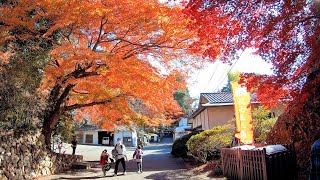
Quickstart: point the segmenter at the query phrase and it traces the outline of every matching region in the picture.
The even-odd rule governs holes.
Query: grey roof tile
[[[85,124],[83,125],[79,126],[81,127],[76,128],[76,130],[81,131],[93,131],[100,130],[100,129],[97,125]]]
[[[228,92],[221,92],[217,93],[201,93],[200,97],[201,96],[202,96],[207,99],[209,104],[224,103],[233,103],[233,98],[232,93]]]
[[[202,93],[199,95],[207,99],[209,104],[213,104],[226,103],[234,103],[233,99],[233,95],[232,92],[221,92],[217,93]],[[258,98],[256,96],[255,94],[251,94],[251,100],[254,101]]]

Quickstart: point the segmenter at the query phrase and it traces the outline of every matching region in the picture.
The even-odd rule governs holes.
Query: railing
[[[295,179],[295,159],[293,153],[289,151],[281,152],[269,155],[267,155],[265,149],[259,150],[252,150],[230,149],[225,148],[221,150],[222,166],[224,175],[229,179],[236,180],[268,180],[284,179],[282,180],[291,179]]]

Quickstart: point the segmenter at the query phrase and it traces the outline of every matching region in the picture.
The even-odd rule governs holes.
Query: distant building
[[[189,133],[191,129],[191,126],[188,126],[188,119],[186,118],[181,118],[179,122],[179,126],[175,128],[174,132],[173,137],[174,140],[179,138]]]
[[[122,139],[124,145],[129,146],[137,146],[137,133],[135,129],[134,128],[130,129],[123,126],[118,127],[112,131],[107,131],[102,129],[95,125],[82,125],[82,126],[76,129],[76,133],[78,142],[80,144],[85,144],[102,145],[113,146],[119,137],[120,138]]]
[[[158,138],[159,139],[158,135],[153,133],[149,133],[148,136],[149,142],[158,142]]]
[[[188,120],[188,124],[192,126],[193,129],[200,130],[204,130],[211,129],[216,126],[221,126],[226,124],[234,118],[235,114],[233,96],[231,92],[220,92],[218,93],[201,93],[200,95],[199,106],[197,110],[193,112],[191,116]],[[282,108],[272,110],[272,116],[277,117],[282,113]],[[252,104],[253,107],[259,105],[259,103],[255,101],[255,96],[251,94]]]

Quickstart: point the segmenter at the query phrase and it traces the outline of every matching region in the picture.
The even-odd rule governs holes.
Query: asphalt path
[[[137,173],[137,169],[136,162],[132,161],[132,156],[135,149],[134,147],[127,147],[127,154],[129,161],[126,162],[127,170],[127,174],[123,175],[123,170],[120,162],[119,167],[118,176],[114,177],[112,176],[114,171],[114,164],[112,164],[112,168],[107,173],[104,178],[99,163],[100,154],[102,150],[107,149],[109,153],[113,147],[100,146],[78,145],[76,152],[76,154],[83,155],[85,162],[92,164],[92,168],[80,170],[76,170],[60,173],[55,175],[47,176],[40,178],[46,180],[71,179],[122,179],[134,180],[143,179],[168,180],[175,179],[192,179],[192,174],[186,170],[184,161],[180,158],[176,158],[171,155],[172,142],[172,138],[167,137],[162,139],[161,143],[152,143],[148,146],[144,147],[143,152],[143,173]],[[64,149],[65,153],[71,153],[71,148],[66,145]]]

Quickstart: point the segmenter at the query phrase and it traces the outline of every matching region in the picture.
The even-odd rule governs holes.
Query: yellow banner
[[[253,123],[252,119],[251,102],[250,94],[245,87],[241,87],[237,82],[232,82],[231,84],[232,88],[234,103],[235,112],[236,120],[236,133],[235,137],[239,139],[242,143],[251,145],[254,143],[253,136]]]

